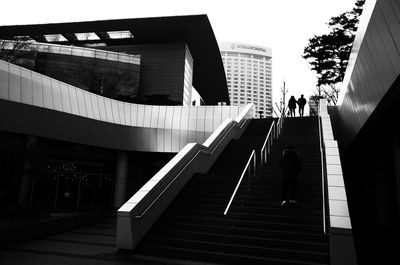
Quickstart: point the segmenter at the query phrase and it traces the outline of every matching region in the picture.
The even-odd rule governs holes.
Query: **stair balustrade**
[[[149,205],[140,215],[136,215],[135,218],[138,219],[143,218],[151,207],[155,204],[174,183],[188,167],[192,165],[192,162],[196,160],[198,156],[198,155],[202,153],[207,155],[212,156],[222,142],[224,142],[227,137],[231,135],[231,130],[236,128],[232,125],[228,130],[228,131],[224,133],[222,137],[212,149],[211,151],[199,150],[186,164],[176,175],[169,183],[159,194]],[[242,129],[247,121],[245,121],[239,125],[239,128]]]
[[[321,118],[322,117],[318,116],[319,140],[321,161],[321,171],[322,199],[322,215],[323,229],[323,233],[326,234],[327,232],[326,217],[326,213],[325,184],[325,174],[326,170],[324,158],[325,158],[324,151],[325,149],[323,144],[322,133],[322,129]]]
[[[311,117],[285,119],[285,128],[271,146],[268,158],[268,166],[262,171],[254,165],[255,157],[259,151],[270,128],[273,120],[266,121],[252,120],[240,139],[233,140],[210,171],[193,177],[137,248],[138,253],[198,262],[209,262],[225,264],[268,264],[291,265],[317,264],[324,265],[329,264],[329,250],[328,237],[322,233],[321,210],[322,212],[321,197],[320,149],[318,134],[318,120]],[[280,189],[281,176],[278,164],[283,149],[288,144],[296,146],[302,156],[303,167],[299,182],[299,188],[297,196],[299,203],[282,209]],[[270,138],[276,136],[277,120],[270,134]]]
[[[260,166],[262,169],[267,162],[268,153],[269,154],[270,153],[272,144],[273,144],[274,139],[277,139],[280,135],[284,121],[285,116],[283,111],[275,126],[275,121],[272,123],[268,133],[266,137],[260,152]]]
[[[251,179],[252,175],[254,176],[256,172],[256,154],[255,150],[253,150],[249,158],[245,167],[242,172],[241,176],[232,194],[223,214],[224,218],[224,227],[223,244],[223,248],[225,251],[226,235],[226,229],[227,215],[229,211],[233,201],[241,184],[246,172],[248,173],[248,190],[252,189],[251,188]],[[251,163],[250,163],[253,159],[253,174],[251,174],[251,166],[250,168]]]
[[[193,143],[188,144],[156,174],[118,210],[117,221],[117,247],[121,249],[134,249],[164,211],[194,174],[207,172],[231,139],[240,137],[250,120],[253,112],[254,105],[248,104],[241,112],[235,120],[229,119],[225,120],[203,144]]]
[[[252,159],[253,161],[253,175],[255,175],[256,167],[256,159],[255,150],[253,150],[244,169],[238,182],[232,195],[226,208],[224,212],[224,216],[226,216],[228,212],[234,198],[238,190],[241,183],[246,172],[247,170],[248,174],[248,190],[252,189],[251,188],[251,169],[249,166]]]
[[[264,142],[260,152],[260,161],[261,167],[262,169],[267,162],[267,158],[270,153],[271,147],[273,143],[273,141],[275,137],[273,135],[275,134],[273,133],[275,130],[275,120],[271,125],[271,126]]]

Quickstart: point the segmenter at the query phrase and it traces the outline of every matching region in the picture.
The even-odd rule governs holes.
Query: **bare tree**
[[[283,87],[281,87],[282,96],[280,100],[279,105],[275,102],[275,104],[277,108],[280,113],[280,114],[276,116],[278,116],[278,118],[282,112],[285,112],[286,106],[286,94],[288,93],[288,89],[286,87],[285,82],[283,82]],[[276,111],[273,109],[276,114],[277,114]]]
[[[30,50],[26,48],[30,45],[29,44],[27,37],[16,37],[11,40],[0,40],[0,59],[11,63],[16,63],[19,59],[23,58],[27,51],[29,51]]]

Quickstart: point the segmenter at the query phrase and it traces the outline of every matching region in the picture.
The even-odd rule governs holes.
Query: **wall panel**
[[[41,76],[33,74],[32,75],[32,95],[33,99],[32,101],[34,106],[43,107],[44,105],[43,92],[42,81]]]
[[[339,100],[338,113],[340,121],[342,125],[342,145],[345,149],[360,131],[380,104],[383,99],[388,99],[389,91],[400,73],[400,52],[399,48],[400,38],[400,13],[399,2],[395,0],[371,0],[366,2],[352,50],[342,87],[342,95]]]
[[[11,66],[9,70],[9,100],[11,100],[17,102],[21,102],[21,68],[15,66]]]
[[[25,69],[21,69],[21,102],[27,104],[31,104],[33,103],[32,92],[32,72],[29,70]]]
[[[52,93],[53,99],[54,109],[58,111],[63,111],[62,103],[60,86],[60,82],[56,80],[52,79],[51,80]]]
[[[5,64],[3,63],[1,64],[0,65],[0,99],[4,99],[8,100],[9,98],[9,83],[10,85],[9,78],[9,64]]]
[[[197,107],[171,106],[157,106],[126,103],[99,96],[35,72],[30,71],[0,60],[0,97],[4,100],[0,102],[0,111],[8,118],[2,120],[2,129],[22,133],[66,141],[117,149],[156,152],[177,152],[188,143],[193,142],[202,143],[225,119],[230,118],[234,119],[243,108],[227,106],[201,106]],[[35,114],[29,123],[25,121],[28,116],[21,115],[28,111]],[[14,114],[19,113],[15,122]],[[7,101],[14,102],[9,107]],[[22,98],[24,103],[19,103]]]

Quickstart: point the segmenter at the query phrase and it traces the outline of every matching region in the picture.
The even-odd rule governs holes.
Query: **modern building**
[[[208,19],[206,15],[167,17],[30,25],[0,26],[0,170],[5,178],[0,178],[0,208],[29,205],[43,209],[54,209],[62,207],[119,207],[151,177],[188,143],[203,143],[227,118],[236,118],[242,107],[230,106],[224,70],[217,43]],[[217,102],[226,102],[226,106],[217,106]]]
[[[225,42],[221,42],[219,45],[225,69],[229,93],[230,101],[232,105],[244,105],[248,103],[254,103],[256,107],[255,114],[258,118],[261,112],[264,117],[272,117],[272,52],[270,48],[249,44]]]
[[[363,10],[344,79],[338,105],[328,108],[333,128],[333,133],[339,147],[345,185],[358,260],[358,264],[398,264],[400,226],[400,125],[400,111],[399,107],[400,97],[400,2],[396,0],[366,0]]]
[[[249,105],[244,108],[226,105],[190,107],[185,99],[185,60],[190,64],[189,50],[193,64],[193,86],[206,104],[229,103],[225,74],[219,50],[207,18],[203,16],[182,17],[0,27],[0,37],[7,40],[17,36],[26,36],[51,48],[38,53],[38,58],[45,56],[52,58],[47,61],[53,65],[65,51],[66,72],[71,71],[70,64],[78,65],[78,58],[83,61],[100,60],[101,72],[107,75],[112,73],[103,60],[123,63],[116,71],[133,71],[128,82],[134,84],[139,77],[139,85],[130,90],[125,86],[112,98],[90,91],[83,82],[68,84],[68,79],[61,81],[45,75],[53,71],[30,57],[22,57],[19,64],[26,63],[26,68],[10,62],[0,61],[0,183],[0,205],[4,210],[5,206],[29,203],[43,207],[76,206],[88,207],[92,205],[119,206],[125,202],[118,211],[117,246],[135,245],[132,234],[143,236],[189,180],[196,167],[207,171],[235,134],[239,133],[253,113]],[[328,206],[321,219],[328,220],[330,259],[335,258],[331,264],[397,264],[400,233],[400,29],[400,2],[396,0],[366,0],[344,80],[339,105],[321,108],[319,130],[319,151],[311,152],[313,164],[321,164],[321,181],[327,179],[321,188],[321,208]],[[142,86],[148,77],[145,73],[153,70],[158,80],[168,80],[165,75],[169,64],[156,60],[146,66],[145,52],[140,53],[141,46],[150,45],[149,54],[159,54],[161,59],[173,49],[181,60],[165,60],[172,64],[181,64],[175,69],[180,77],[179,88],[170,87],[161,95],[181,104],[172,106],[146,105],[123,101],[117,95],[135,95],[144,86],[142,101],[160,93],[152,80]],[[226,70],[238,84],[243,80],[239,73],[242,54],[235,49],[250,50],[243,55],[244,62],[254,57],[253,46],[238,47],[222,53],[237,55],[232,67]],[[272,262],[282,262],[276,259],[276,248],[283,243],[292,246],[292,241],[281,238],[271,240],[275,247],[263,249],[259,247],[263,240],[262,235],[256,234],[255,248],[239,258],[243,261],[253,253],[272,252]],[[291,226],[297,239],[303,235],[320,238],[308,223],[301,227],[311,233],[302,234],[287,217],[283,221]],[[285,234],[278,222],[264,223],[250,221],[272,233],[274,227]],[[44,36],[58,34],[65,38],[64,43],[49,43]],[[92,43],[94,36],[81,42],[79,33],[94,33],[100,39]],[[114,40],[112,31],[130,31],[126,38]],[[257,64],[268,65],[267,56],[261,58],[262,49]],[[221,243],[221,238],[212,234],[214,230],[207,230],[208,234]],[[221,216],[213,221],[218,224],[225,223]],[[214,222],[203,217],[201,225]],[[311,217],[302,218],[306,222],[314,222]],[[245,235],[240,226],[235,226],[239,233]],[[202,248],[203,244],[189,244],[184,244]],[[315,255],[313,249],[304,255]],[[307,208],[306,212],[314,212],[315,208]],[[251,63],[250,72],[254,76],[254,69]],[[207,253],[201,248],[199,256]],[[134,52],[130,44],[139,48]],[[256,210],[257,220],[262,216]],[[312,244],[316,248],[321,248],[320,244]],[[235,250],[240,245],[233,243]]]

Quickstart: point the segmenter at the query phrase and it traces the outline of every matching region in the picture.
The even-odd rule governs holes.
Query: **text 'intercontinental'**
[[[253,50],[262,52],[266,52],[266,49],[265,48],[257,47],[246,45],[237,44],[236,47],[236,48],[243,49]],[[234,48],[233,46],[232,48]]]

